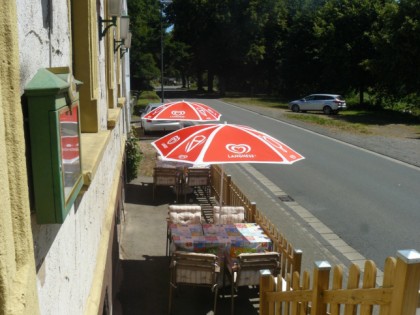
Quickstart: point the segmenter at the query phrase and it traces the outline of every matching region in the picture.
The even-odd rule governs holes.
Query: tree
[[[191,69],[192,57],[190,53],[190,49],[185,43],[173,40],[173,35],[168,33],[168,39],[165,44],[165,58],[167,66],[166,67],[165,72],[172,76],[182,79],[182,87],[186,88],[190,77],[192,73]]]
[[[273,15],[273,8],[277,7],[278,1],[274,0],[261,1],[255,0],[246,1],[238,0],[200,0],[186,0],[180,1],[174,0],[168,12],[169,19],[174,25],[174,40],[183,42],[191,49],[192,59],[192,65],[197,75],[199,85],[201,89],[200,80],[203,73],[207,72],[210,91],[214,75],[218,76],[222,91],[227,87],[235,89],[251,85],[255,86],[261,79],[263,73],[261,65],[266,53],[266,39],[264,34],[267,22]]]
[[[359,91],[360,103],[364,103],[364,92],[369,91],[385,97],[403,97],[409,94],[418,100],[420,64],[420,8],[417,0],[218,0],[174,0],[163,8],[165,12],[161,21],[159,0],[129,0],[129,8],[132,19],[133,44],[132,53],[132,76],[147,83],[157,74],[161,56],[160,52],[161,26],[173,25],[173,32],[163,32],[165,47],[165,72],[176,76],[181,75],[185,86],[188,77],[196,76],[198,89],[203,89],[206,81],[210,92],[213,88],[213,81],[218,82],[221,93],[227,90],[277,92],[287,96],[312,92],[330,91],[342,94]]]
[[[140,90],[151,89],[151,81],[159,76],[160,71],[158,65],[160,53],[160,11],[159,2],[155,0],[128,0],[128,8],[130,15],[130,26],[132,33],[132,45],[130,51],[130,69],[132,81],[132,88]]]
[[[371,74],[368,67],[368,61],[375,57],[375,51],[370,40],[370,35],[372,31],[372,25],[377,21],[378,15],[378,9],[382,4],[383,0],[328,0],[318,12],[315,21],[314,31],[317,38],[317,45],[319,48],[319,56],[322,70],[319,74],[318,78],[320,86],[326,89],[334,90],[344,93],[354,89],[359,91],[360,99],[360,103],[364,103],[363,96],[367,87],[373,85]]]
[[[371,65],[376,79],[376,90],[383,96],[387,97],[400,98],[412,93],[417,99],[417,107],[419,108],[420,67],[420,8],[418,0],[402,0],[398,2],[390,1],[380,9],[380,15],[371,38],[378,54],[377,58],[371,61]]]

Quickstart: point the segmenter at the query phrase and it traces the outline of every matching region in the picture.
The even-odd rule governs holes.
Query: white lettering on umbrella
[[[257,156],[254,154],[247,154],[251,151],[251,147],[249,145],[245,144],[228,144],[225,146],[228,151],[234,153],[233,155],[228,154],[228,158],[254,158]]]
[[[257,155],[251,154],[240,154],[230,155],[229,153],[228,158],[250,158],[254,159],[256,156]]]
[[[173,110],[175,111],[171,111],[171,114],[174,116],[183,116],[185,115],[185,111],[179,111]]]
[[[206,137],[202,135],[197,135],[199,136],[196,136],[189,142],[185,148],[185,151],[188,152],[189,152],[206,141]]]

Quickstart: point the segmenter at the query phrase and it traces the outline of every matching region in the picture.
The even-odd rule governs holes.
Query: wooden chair
[[[155,191],[157,186],[169,186],[174,188],[176,195],[176,200],[178,201],[179,186],[180,184],[181,179],[180,172],[175,168],[170,168],[156,167],[154,168],[153,177],[153,200],[155,200]]]
[[[226,224],[241,223],[245,222],[245,208],[242,206],[224,206],[222,207],[218,206],[214,206],[213,209],[213,223],[218,224]]]
[[[201,224],[202,222],[201,217],[202,219],[202,210],[200,205],[190,204],[186,204],[182,205],[179,204],[175,205],[168,205],[167,230],[166,256],[169,254],[169,246],[171,239],[171,235],[169,226],[171,223],[176,224]]]
[[[197,187],[201,187],[208,198],[210,196],[211,178],[211,169],[209,168],[197,168],[193,167],[195,168],[188,168],[186,174],[186,180],[185,185],[187,188],[191,188],[195,189]],[[186,195],[185,193],[185,198],[184,203],[186,200]]]
[[[265,253],[246,253],[240,254],[233,264],[228,258],[225,264],[225,269],[224,275],[230,276],[231,290],[231,314],[234,315],[234,292],[241,286],[258,286],[260,282],[260,270],[269,269],[273,275],[278,275],[280,271],[280,254],[276,252],[267,252]],[[225,281],[223,280],[223,286]]]
[[[173,290],[178,288],[180,286],[209,286],[214,293],[214,314],[216,314],[216,310],[218,293],[218,276],[220,272],[220,268],[218,264],[218,260],[217,256],[213,254],[197,253],[176,251],[173,255],[171,260],[170,269],[169,308],[169,314],[171,314],[172,308]]]

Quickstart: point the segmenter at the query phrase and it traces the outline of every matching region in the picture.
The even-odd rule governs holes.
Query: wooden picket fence
[[[376,277],[377,269],[374,262],[369,260],[365,262],[362,281],[359,287],[361,272],[359,265],[352,264],[349,269],[349,273],[346,287],[344,283],[344,274],[341,266],[334,266],[331,282],[330,277],[331,265],[326,261],[316,263],[313,272],[312,288],[310,285],[311,281],[309,273],[305,271],[302,275],[296,272],[292,278],[289,273],[285,279],[281,277],[274,277],[266,271],[262,272],[260,284],[260,315],[337,315],[341,314],[350,315],[370,315],[374,314],[385,315],[415,315],[418,304],[419,296],[420,270],[420,253],[414,250],[406,250],[397,252],[397,258],[392,257],[386,258],[382,286],[376,287]]]
[[[385,262],[382,287],[376,287],[376,280],[377,268],[373,261],[367,260],[362,273],[358,265],[352,264],[349,268],[349,273],[345,282],[342,266],[334,266],[333,271],[333,276],[330,281],[331,265],[327,262],[316,262],[313,273],[312,288],[310,274],[306,271],[301,273],[302,251],[295,249],[262,212],[257,207],[255,203],[250,201],[232,180],[230,175],[224,174],[223,179],[223,205],[240,206],[245,207],[245,218],[247,222],[257,222],[273,242],[274,249],[280,253],[282,258],[281,267],[281,272],[276,278],[266,271],[262,271],[260,286],[260,315],[361,315],[416,315],[416,308],[420,307],[419,289],[420,281],[420,254],[414,250],[404,251],[398,251],[397,258],[389,257]],[[217,166],[212,166],[212,194],[220,203],[221,181],[221,168]],[[363,280],[360,288],[359,283],[363,274]]]

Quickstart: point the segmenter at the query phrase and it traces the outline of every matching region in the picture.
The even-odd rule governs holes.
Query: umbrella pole
[[[220,222],[222,209],[223,203],[223,194],[224,174],[224,164],[221,164],[221,180],[220,199],[219,220],[218,220],[220,224]]]

